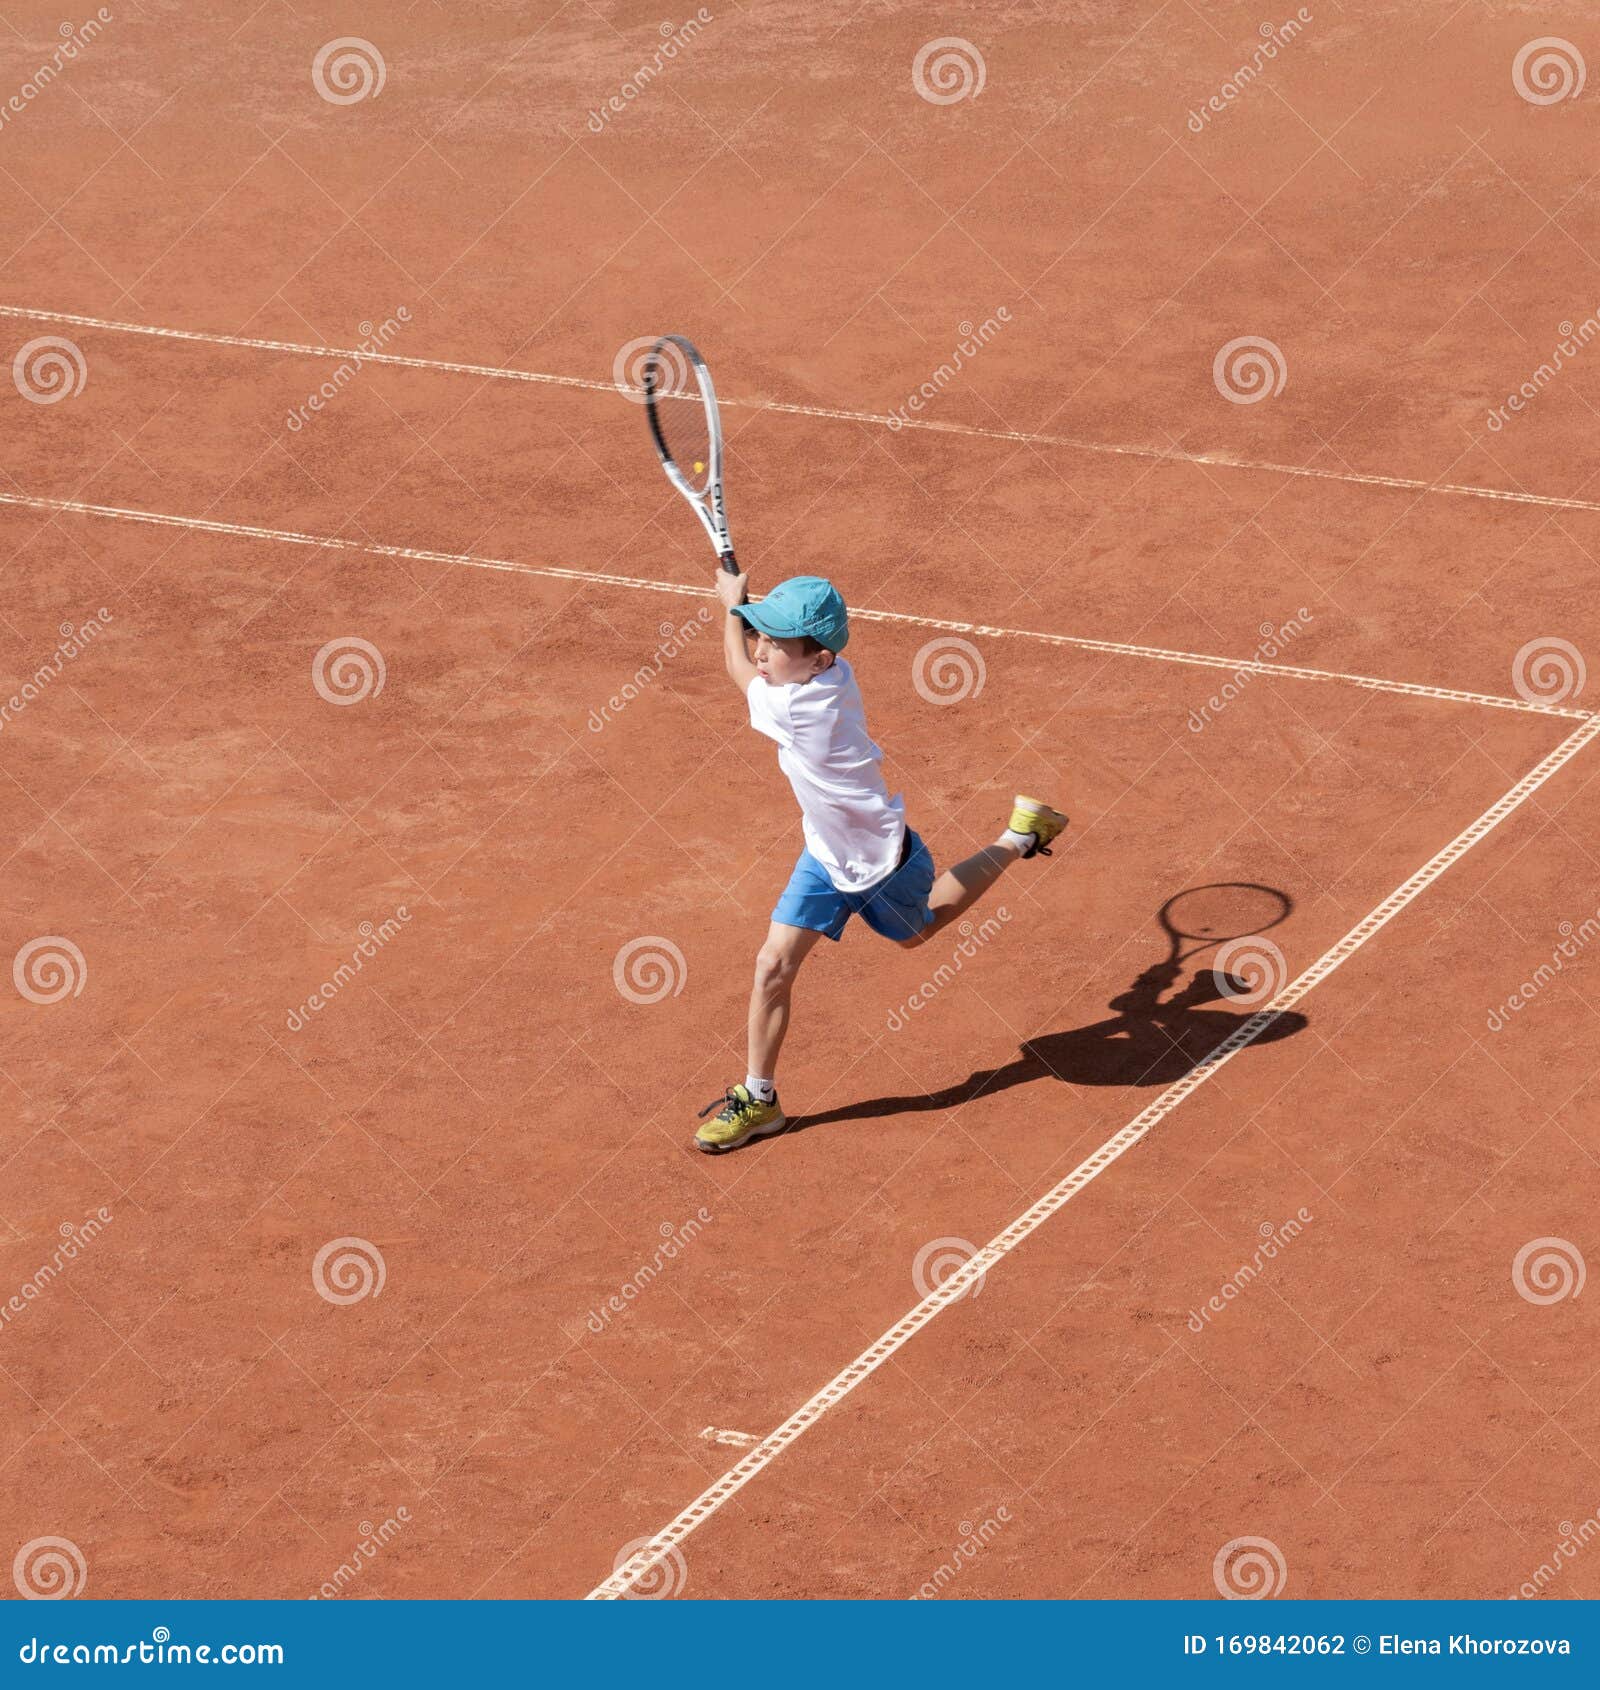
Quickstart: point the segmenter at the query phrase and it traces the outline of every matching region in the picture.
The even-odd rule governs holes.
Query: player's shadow
[[[934,1092],[874,1098],[794,1119],[789,1133],[829,1123],[951,1108],[968,1100],[1036,1082],[1064,1082],[1075,1086],[1164,1087],[1192,1072],[1258,1012],[1255,1006],[1231,997],[1211,968],[1203,967],[1176,995],[1166,996],[1184,970],[1180,963],[1165,961],[1143,971],[1126,990],[1109,1001],[1113,1015],[1090,1024],[1040,1036],[1023,1044],[1018,1058],[1002,1067],[972,1072],[965,1080]],[[1250,1045],[1272,1043],[1296,1034],[1308,1024],[1305,1015],[1285,1010],[1257,1031]],[[1244,993],[1246,982],[1228,982],[1232,988]]]

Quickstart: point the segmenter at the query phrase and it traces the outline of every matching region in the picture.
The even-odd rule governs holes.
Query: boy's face
[[[758,672],[772,685],[804,684],[832,664],[834,654],[825,650],[804,655],[805,641],[799,637],[777,638],[757,632],[754,659]]]

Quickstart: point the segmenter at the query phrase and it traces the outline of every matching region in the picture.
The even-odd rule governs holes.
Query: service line
[[[1589,720],[1591,712],[1558,704],[1321,669],[1081,637],[1038,630],[1000,627],[855,606],[852,618],[994,638],[1013,638],[1100,653],[1306,682],[1340,683],[1368,690],[1575,720]],[[680,596],[713,597],[712,589],[653,579],[402,546],[43,496],[0,493],[0,505],[64,514],[73,514],[316,548],[577,581]]]
[[[997,441],[1329,481],[1429,494],[1462,496],[1571,511],[1600,512],[1600,501],[1500,488],[1241,458],[1229,454],[1186,452],[1171,448],[1090,440],[1072,436],[1003,429],[758,398],[719,397],[719,405],[885,427],[896,431],[915,430]],[[313,357],[338,359],[600,392],[619,392],[642,398],[642,390],[614,382],[482,364],[367,352],[357,349],[185,329],[0,304],[0,317],[63,324],[102,331]]]
[[[1198,1063],[917,1304],[759,1444],[721,1476],[588,1595],[590,1600],[624,1597],[639,1580],[775,1460],[777,1456],[861,1384],[949,1304],[959,1299],[1040,1226],[1131,1148],[1270,1025],[1340,967],[1450,867],[1502,823],[1600,733],[1599,716],[1582,724],[1506,793],[1362,919],[1264,1007],[1251,1016]]]

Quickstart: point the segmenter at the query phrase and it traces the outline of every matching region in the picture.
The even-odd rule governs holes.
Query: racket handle
[[[721,555],[720,561],[723,569],[730,574],[739,574],[739,568],[731,549]]]

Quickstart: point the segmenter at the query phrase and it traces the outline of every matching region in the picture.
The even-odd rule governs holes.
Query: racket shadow
[[[1168,995],[1184,971],[1180,964],[1165,961],[1143,971],[1126,989],[1109,1000],[1111,1015],[1085,1025],[1026,1040],[1012,1063],[973,1072],[964,1080],[936,1091],[871,1098],[793,1119],[783,1136],[828,1124],[952,1108],[976,1098],[1035,1083],[1064,1083],[1076,1086],[1138,1088],[1164,1087],[1188,1075],[1257,1010],[1228,996],[1211,968],[1202,966],[1181,989]],[[1309,1025],[1306,1015],[1284,1010],[1244,1050],[1293,1036]]]

